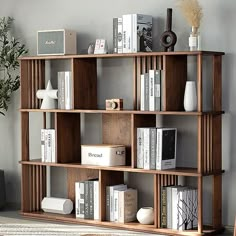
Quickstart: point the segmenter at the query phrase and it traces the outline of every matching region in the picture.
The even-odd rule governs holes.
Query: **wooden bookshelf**
[[[22,156],[20,163],[22,167],[22,198],[21,213],[25,216],[35,218],[118,228],[171,235],[215,235],[223,230],[222,223],[222,171],[222,122],[221,118],[223,113],[221,105],[222,93],[222,60],[223,52],[200,51],[188,52],[162,52],[94,55],[39,56],[21,58],[21,124]],[[138,169],[137,164],[136,129],[141,126],[149,127],[156,126],[156,115],[166,117],[166,116],[195,117],[197,124],[197,164],[195,168],[184,167],[162,171]],[[154,206],[154,225],[142,225],[137,222],[123,224],[106,221],[106,213],[105,190],[107,185],[123,183],[125,172],[140,174],[150,174],[153,178]],[[52,166],[56,168],[65,168],[67,172],[67,189],[68,197],[74,202],[75,196],[74,188],[75,182],[93,178],[99,178],[100,196],[100,216],[99,220],[76,219],[74,213],[67,215],[51,214],[42,212],[40,205],[42,200],[46,195],[46,166]],[[178,176],[193,177],[197,179],[198,193],[198,228],[194,230],[179,231],[160,227],[160,190],[162,186],[178,183]],[[97,108],[97,69],[98,65],[97,60],[104,59],[113,60],[128,58],[132,59],[133,65],[133,97],[133,110],[109,111]],[[115,144],[124,144],[127,150],[126,165],[111,167],[81,165],[81,114],[99,114],[101,117],[102,143]],[[40,102],[36,97],[36,90],[45,88],[45,60],[64,60],[70,61],[72,71],[74,110],[61,110],[57,109],[45,110],[40,109]],[[37,113],[43,117],[42,129],[48,127],[46,114],[52,115],[56,132],[56,143],[57,163],[47,163],[30,156],[30,113]],[[164,95],[164,111],[139,111],[140,103],[140,74],[147,72],[150,68],[155,69],[159,68],[163,70],[165,81],[162,91]],[[197,70],[196,75],[197,87],[198,107],[196,112],[185,112],[183,106],[184,89],[187,78],[189,57],[194,57]],[[203,110],[203,61],[205,57],[210,58],[212,65],[211,73],[212,91],[212,109],[208,111]],[[210,227],[203,225],[203,180],[206,175],[212,177],[212,223]]]

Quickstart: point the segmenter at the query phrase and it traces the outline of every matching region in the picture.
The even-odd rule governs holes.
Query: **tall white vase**
[[[186,83],[184,97],[184,107],[185,111],[196,111],[197,107],[197,99],[196,88],[195,81],[187,81]]]

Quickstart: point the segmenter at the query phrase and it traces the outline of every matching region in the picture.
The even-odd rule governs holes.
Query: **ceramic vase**
[[[136,216],[138,221],[140,222],[138,223],[145,224],[153,224],[154,222],[154,209],[151,207],[142,207],[144,208],[140,208],[139,211],[138,211]]]
[[[195,81],[187,81],[186,83],[184,97],[184,107],[185,111],[196,111],[197,107],[197,99],[196,88]]]

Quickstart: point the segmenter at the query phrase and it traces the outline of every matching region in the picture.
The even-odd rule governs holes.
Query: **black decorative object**
[[[172,8],[168,8],[167,11],[167,17],[166,30],[161,36],[160,40],[161,44],[164,48],[164,51],[174,51],[174,45],[175,45],[177,41],[177,37],[175,33],[171,30],[172,26]]]

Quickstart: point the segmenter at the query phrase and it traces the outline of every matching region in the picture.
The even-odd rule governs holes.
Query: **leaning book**
[[[176,166],[176,155],[177,135],[177,129],[175,128],[157,128],[156,151],[156,168],[157,170],[161,170],[175,168]]]

